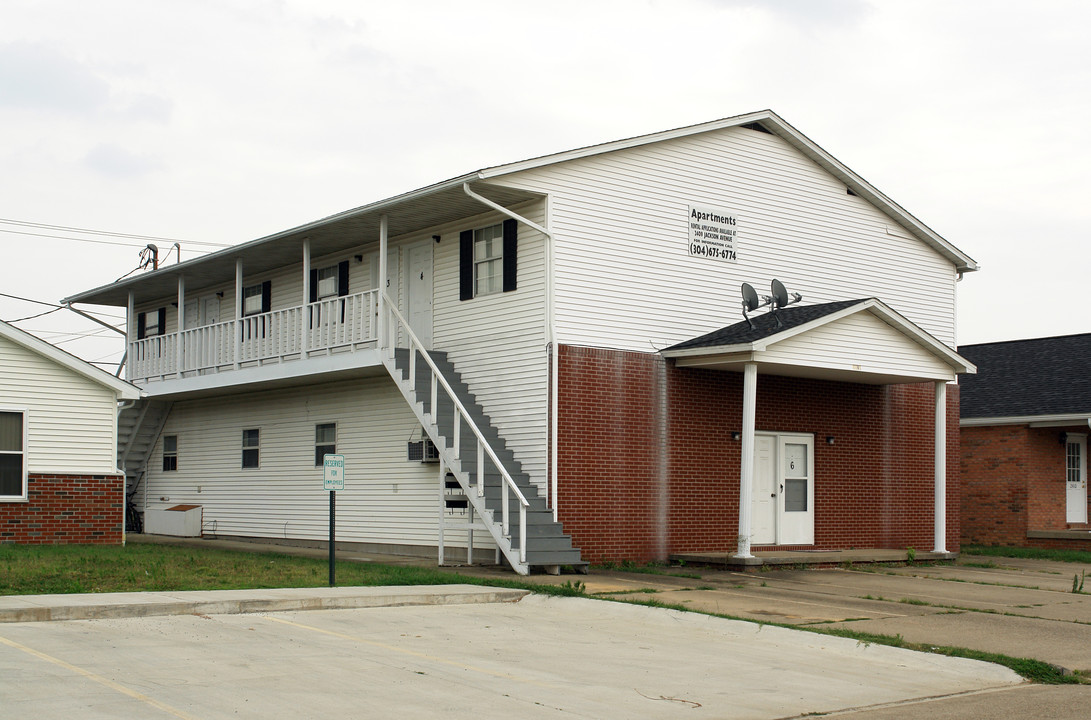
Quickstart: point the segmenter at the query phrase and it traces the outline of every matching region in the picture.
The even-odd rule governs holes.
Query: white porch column
[[[129,290],[127,304],[126,339],[126,379],[131,383],[133,379],[133,364],[136,359],[134,349],[134,345],[136,338],[135,294],[133,290]]]
[[[935,406],[934,493],[934,552],[947,553],[946,544],[946,381],[936,381],[935,386]]]
[[[385,214],[380,217],[379,236],[379,263],[377,303],[378,316],[377,325],[377,335],[378,339],[377,346],[380,350],[385,350],[387,345],[385,301],[385,291],[387,286],[388,260],[388,219]]]
[[[180,274],[178,280],[178,295],[177,302],[178,306],[177,319],[176,346],[176,377],[181,379],[184,359],[184,354],[183,333],[185,325],[185,286],[184,275]],[[161,328],[160,331],[162,334],[165,328]]]
[[[753,558],[750,549],[751,540],[754,444],[756,417],[756,398],[757,364],[752,362],[745,364],[742,413],[742,425],[739,502],[739,522],[736,558]]]
[[[243,267],[241,257],[236,262],[235,287],[235,325],[233,335],[233,341],[235,349],[234,356],[234,369],[239,369],[241,357],[243,305]]]
[[[310,321],[311,314],[310,299],[310,243],[309,238],[305,238],[303,242],[303,297],[301,319],[300,358],[304,360],[307,356]]]

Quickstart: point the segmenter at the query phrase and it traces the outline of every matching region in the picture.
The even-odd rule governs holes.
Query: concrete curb
[[[108,619],[193,614],[203,615],[410,606],[519,602],[529,591],[468,585],[431,585],[425,586],[306,588],[169,592],[154,592],[10,596],[0,597],[0,623],[95,619]]]

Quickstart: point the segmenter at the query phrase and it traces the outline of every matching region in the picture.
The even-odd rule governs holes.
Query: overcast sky
[[[959,285],[959,343],[1091,332],[1091,314],[1084,311],[1091,222],[1091,2],[1051,0],[705,0],[378,2],[339,0],[3,0],[0,20],[0,292],[49,302],[111,281],[135,268],[142,240],[53,230],[11,223],[35,223],[182,240],[183,260],[222,244],[236,244],[489,165],[770,108],[982,265]],[[64,311],[18,324],[92,361],[120,357],[119,343],[58,334],[98,332],[99,327]],[[12,320],[50,309],[0,297],[0,319]]]

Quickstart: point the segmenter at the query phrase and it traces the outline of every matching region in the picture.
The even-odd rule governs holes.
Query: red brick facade
[[[30,474],[28,480],[28,503],[0,502],[0,542],[22,544],[120,544],[123,539],[124,505],[124,477],[119,475]]]
[[[1087,523],[1071,524],[1066,522],[1065,444],[1059,439],[1064,432],[1087,432],[1087,428],[1032,428],[1026,425],[965,427],[961,431],[962,517],[962,542],[969,544],[1088,548],[1088,542],[1028,538],[1027,532],[1033,530],[1087,529]]]
[[[587,560],[664,560],[672,551],[734,552],[737,542],[741,442],[731,436],[741,430],[742,373],[678,368],[657,354],[561,346],[559,374],[559,518]],[[757,386],[757,430],[814,434],[815,440],[815,542],[814,549],[933,547],[933,384],[880,386],[759,375]],[[948,387],[947,550],[959,549],[958,390]]]

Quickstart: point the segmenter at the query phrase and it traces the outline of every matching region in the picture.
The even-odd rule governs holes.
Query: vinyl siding
[[[29,472],[60,472],[90,474],[108,474],[116,472],[116,395],[113,391],[43,356],[5,338],[0,337],[0,408],[28,409],[27,432],[28,466]]]
[[[762,361],[786,364],[805,364],[811,366],[896,375],[950,376],[951,368],[938,358],[925,352],[917,343],[869,312],[860,312],[772,345],[761,356]]]
[[[548,364],[545,323],[544,236],[521,222],[518,227],[517,287],[515,291],[484,296],[464,301],[459,301],[459,232],[502,222],[506,218],[498,213],[487,213],[443,229],[441,242],[434,252],[435,293],[434,314],[434,347],[444,349],[533,482],[543,487],[546,481],[547,449]],[[514,209],[516,213],[544,226],[544,203],[537,202]]]
[[[876,296],[948,345],[954,345],[955,266],[863,199],[848,195],[845,186],[778,137],[742,128],[729,128],[515,173],[495,180],[497,184],[549,192],[556,249],[556,319],[560,342],[641,351],[668,346],[741,320],[739,286],[748,281],[764,294],[775,277],[810,303]],[[739,217],[736,264],[688,255],[688,210],[691,205],[727,210]]]
[[[420,427],[391,380],[381,377],[284,390],[174,403],[162,434],[177,436],[177,471],[162,471],[162,435],[158,440],[149,460],[146,493],[137,499],[138,506],[163,508],[179,504],[201,504],[205,534],[317,540],[328,540],[329,496],[322,488],[323,468],[314,466],[315,424],[337,423],[336,452],[345,456],[345,490],[337,492],[337,537],[338,541],[430,546],[437,545],[438,465],[406,461],[406,442],[419,439]],[[260,468],[241,468],[243,429],[260,430]],[[464,544],[464,531],[446,531],[449,545]],[[492,548],[486,532],[475,533],[475,547]]]

